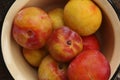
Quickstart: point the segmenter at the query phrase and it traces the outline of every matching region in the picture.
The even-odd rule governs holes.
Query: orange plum
[[[38,67],[42,60],[47,54],[47,51],[43,49],[29,49],[23,48],[23,55],[25,59],[30,65],[34,67]]]
[[[81,35],[80,37],[77,33],[65,26],[62,27],[55,30],[54,31],[49,38],[47,42],[47,44],[48,50],[53,58],[58,61],[63,62],[68,62],[74,58],[74,57],[78,55],[78,53],[82,51],[83,47],[83,45]]]
[[[46,41],[51,33],[52,31],[52,24],[51,20],[48,15],[45,11],[39,8],[35,7],[26,7],[28,8],[24,8],[17,13],[14,19],[13,24],[12,33],[13,37],[17,43],[21,46],[25,48],[32,49],[37,49],[43,47],[45,45]]]
[[[38,70],[38,74],[39,80],[68,80],[67,77],[67,73],[66,75],[67,70],[67,66],[69,65],[58,62],[55,60],[49,55],[45,57],[42,61],[40,65]]]

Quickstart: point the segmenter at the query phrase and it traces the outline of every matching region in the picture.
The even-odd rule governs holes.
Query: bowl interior
[[[16,43],[13,39],[11,35],[11,32],[12,22],[15,15],[11,14],[6,15],[9,16],[13,15],[12,16],[12,18],[10,17],[5,17],[8,18],[4,23],[4,25],[3,26],[8,29],[4,29],[2,35],[5,37],[2,37],[2,42],[3,55],[8,68],[10,72],[13,76],[15,79],[28,80],[37,80],[37,70],[33,69],[24,59],[21,53],[21,49]],[[103,6],[102,8],[100,3],[99,5],[99,0],[97,3],[97,0],[94,0],[96,4],[100,7],[102,11],[103,19],[102,24],[100,28],[96,33],[99,39],[101,46],[101,50],[110,63],[111,63],[111,60],[114,54],[115,41],[115,37],[114,28],[110,18],[109,18],[108,14],[110,14],[105,11],[106,10]],[[23,8],[24,7],[32,6],[36,6],[41,8],[45,10],[46,12],[56,7],[60,7],[64,8],[64,6],[68,0],[31,0],[27,2],[28,3],[19,7],[19,10]],[[18,4],[20,4],[24,3],[24,1],[25,0],[21,1],[22,2]],[[11,12],[12,10],[13,9],[15,8],[11,8]],[[15,4],[13,5],[17,5],[17,6],[19,5]],[[113,65],[111,64],[111,66],[115,66]],[[15,2],[17,3],[18,0]],[[17,14],[17,9],[16,12]]]

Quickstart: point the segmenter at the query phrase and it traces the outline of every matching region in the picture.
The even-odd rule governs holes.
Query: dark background
[[[15,0],[0,0],[0,33],[1,35],[2,24],[4,20],[4,18],[9,8]],[[8,71],[4,62],[2,55],[1,48],[0,49],[0,80],[14,80]],[[0,39],[1,41],[1,37]],[[0,44],[1,45],[1,42]],[[0,47],[1,47],[2,46],[0,46]]]
[[[5,16],[8,10],[12,4],[15,0],[0,0],[0,36],[1,34],[2,26],[4,19]],[[14,80],[7,69],[2,56],[1,47],[0,49],[0,80]],[[118,15],[119,19],[120,17],[120,0],[108,0],[112,6],[113,6],[115,10]],[[115,74],[111,80],[120,80],[119,76],[120,78],[119,74],[120,76],[120,74],[117,73],[120,73],[120,68],[119,66]],[[0,48],[1,46],[1,42],[0,43]],[[1,40],[1,36],[0,39]]]

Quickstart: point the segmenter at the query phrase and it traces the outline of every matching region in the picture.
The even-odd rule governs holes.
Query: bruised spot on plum
[[[67,45],[71,45],[72,44],[71,40],[68,40],[67,43]]]
[[[30,30],[28,30],[27,33],[29,37],[32,37],[34,33]]]

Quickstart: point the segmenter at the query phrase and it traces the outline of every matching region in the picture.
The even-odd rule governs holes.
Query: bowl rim
[[[22,79],[20,80],[24,80],[25,79],[21,77],[22,75],[23,74],[19,72],[21,71],[17,69],[17,65],[14,65],[14,68],[10,68],[9,66],[11,62],[12,63],[14,64],[14,62],[12,62],[12,56],[11,58],[10,54],[8,54],[10,50],[6,50],[7,46],[6,46],[8,42],[4,39],[8,39],[5,37],[9,37],[10,36],[6,36],[6,31],[7,33],[6,29],[8,25],[12,25],[12,23],[14,16],[21,8],[27,4],[30,0],[16,0],[12,5],[8,11],[3,23],[3,25],[1,37],[1,43],[2,47],[1,45],[2,50],[3,58],[8,69],[8,70],[13,77],[14,79],[18,80]],[[112,77],[117,69],[117,68],[119,65],[120,61],[118,59],[120,59],[120,55],[119,57],[117,53],[120,52],[119,48],[119,44],[116,43],[120,41],[119,33],[120,35],[120,23],[117,15],[115,11],[108,1],[106,0],[94,0],[94,1],[103,7],[100,8],[105,8],[106,13],[108,9],[111,13],[107,13],[108,17],[110,18],[111,22],[115,22],[111,24],[115,27],[115,26],[119,26],[113,29],[116,31],[114,31],[115,33],[115,48],[114,53],[115,53],[112,58],[110,64],[114,64],[115,65],[114,67],[112,66],[110,67],[114,70],[110,71],[113,73],[111,73],[111,77],[110,78]],[[119,58],[116,59],[116,57],[117,57]],[[22,74],[19,76],[17,75]],[[16,70],[16,71],[14,70],[15,68]],[[10,15],[12,14],[13,16]],[[12,19],[9,19],[10,18]]]
[[[3,58],[6,66],[9,72],[15,80],[26,80],[20,76],[23,76],[19,74],[22,74],[18,68],[17,70],[17,65],[14,65],[14,62],[11,55],[9,54],[8,54],[10,50],[8,49],[7,51],[6,48],[7,43],[10,43],[8,42],[4,39],[9,39],[7,37],[11,36],[9,35],[10,36],[6,36],[7,31],[6,28],[9,29],[9,26],[12,25],[12,22],[14,18],[14,16],[22,7],[26,5],[28,1],[31,1],[29,0],[16,0],[12,5],[8,11],[5,17],[2,28],[1,39],[1,43],[2,47],[1,45],[2,50]],[[12,67],[9,66],[12,64]]]
[[[120,41],[119,33],[120,35],[120,22],[118,17],[117,14],[114,9],[111,5],[107,0],[100,0],[102,1],[98,0],[93,0],[97,3],[100,3],[98,4],[103,6],[99,6],[103,9],[104,9],[104,10],[112,23],[111,25],[113,26],[114,32],[114,52],[113,50],[114,56],[113,54],[110,62],[111,72],[110,80],[111,79],[119,66],[120,62],[120,60],[117,59],[120,59],[120,56],[118,55],[119,53],[117,52],[120,52],[119,46],[120,44],[117,43]],[[108,11],[109,9],[109,13]],[[112,66],[113,65],[115,66]]]

